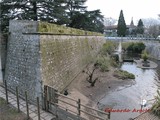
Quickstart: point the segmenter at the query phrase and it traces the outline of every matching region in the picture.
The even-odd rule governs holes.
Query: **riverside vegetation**
[[[100,63],[102,71],[107,69],[105,69],[105,65],[108,63],[108,66],[115,67],[113,68],[117,68],[119,67],[119,63],[117,57],[118,56],[115,56],[111,55],[117,47],[119,45],[116,43],[111,41],[107,41],[109,42],[106,42],[103,46],[101,54],[102,56],[106,56],[104,58],[106,57],[106,60],[110,61],[108,62],[105,61],[105,59],[103,63],[100,62],[101,64]],[[116,69],[113,75],[118,78],[121,79],[135,79],[135,76],[133,74],[126,71],[117,69],[117,71]],[[105,64],[104,64],[105,62],[107,63]]]
[[[86,73],[88,75],[87,80],[90,84],[91,87],[95,86],[96,81],[98,80],[100,76],[93,77],[95,76],[93,75],[97,72],[95,71],[98,70],[101,72],[107,72],[111,69],[115,69],[116,67],[116,69],[113,74],[113,76],[118,78],[119,79],[124,79],[122,80],[129,79],[135,79],[135,76],[131,73],[127,73],[129,72],[118,69],[119,65],[119,63],[117,59],[117,56],[112,55],[112,52],[113,54],[118,45],[116,42],[111,41],[107,41],[103,46],[100,52],[97,56],[95,60],[93,62],[92,60],[93,64],[91,67],[91,69],[88,68],[82,72]]]
[[[123,42],[122,47],[124,51],[138,54],[141,54],[141,58],[143,59],[143,66],[148,67],[149,67],[149,61],[147,61],[149,57],[149,55],[145,49],[145,47],[144,43],[140,42],[135,43],[131,43],[127,42],[129,43],[124,43]],[[156,100],[151,109],[151,112],[157,116],[160,117],[160,92],[158,89],[157,94],[159,94],[155,97],[155,101]],[[117,76],[118,72],[118,70],[116,73]]]
[[[160,119],[160,91],[157,91],[158,94],[156,98],[156,101],[153,105],[151,109],[151,110],[155,115],[159,116]]]
[[[141,54],[142,52],[145,48],[146,47],[144,43],[140,42],[135,42],[137,43],[131,42],[124,42],[126,43],[122,43],[122,48],[124,51],[134,53]]]
[[[128,71],[121,70],[117,70],[114,72],[114,76],[118,78],[123,80],[128,79],[135,79],[135,76],[133,74],[126,72]]]

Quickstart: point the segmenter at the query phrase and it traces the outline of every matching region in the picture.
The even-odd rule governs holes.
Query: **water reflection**
[[[137,68],[135,63],[123,63],[121,67],[121,69],[126,70],[129,72],[134,74],[135,76],[135,84],[134,84],[130,87],[128,87],[124,89],[121,88],[123,87],[119,87],[116,91],[110,93],[104,98],[99,102],[105,105],[105,107],[111,107],[114,109],[130,109],[131,111],[135,109],[137,110],[141,108],[141,99],[146,99],[147,101],[147,106],[143,108],[146,109],[150,108],[153,102],[154,101],[148,101],[155,98],[154,97],[157,95],[156,92],[158,88],[159,75],[156,70],[157,69],[145,69]],[[111,113],[111,120],[127,120],[130,118],[138,116],[141,113],[137,112],[115,112]]]

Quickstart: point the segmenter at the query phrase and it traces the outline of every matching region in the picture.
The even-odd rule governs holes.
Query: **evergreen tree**
[[[65,9],[66,11],[66,6],[62,5],[65,3],[65,0],[56,0],[52,1],[48,0],[49,1],[43,0],[37,0],[39,1],[33,0],[4,0],[0,2],[1,8],[1,28],[3,31],[7,32],[7,27],[5,26],[8,26],[10,18],[11,19],[16,19],[29,20],[33,20],[37,21],[38,20],[45,21],[53,23],[62,24],[67,24],[69,23],[69,19],[68,18]]]
[[[90,31],[99,32],[103,33],[104,28],[103,21],[103,14],[102,16],[100,10],[95,10],[93,11],[85,11],[85,13],[81,13],[77,12],[78,13],[74,15],[72,19],[72,23],[70,25],[75,28],[86,30]]]
[[[104,23],[103,19],[104,21],[103,17],[104,18],[103,14],[102,16],[100,10],[92,10],[94,11],[89,11],[89,16],[88,16],[90,19],[90,24],[88,23],[89,24],[89,28],[91,28],[90,31],[100,32],[103,33],[104,32],[104,28],[103,21]]]
[[[1,9],[1,11],[0,18],[1,22],[0,26],[4,33],[8,31],[9,20],[15,19],[22,20],[27,20],[44,21],[52,23],[61,24],[59,25],[65,24],[68,26],[80,29],[88,30],[90,31],[103,32],[103,17],[101,14],[100,10],[88,11],[86,11],[86,6],[84,6],[86,0],[2,0],[4,1],[0,1]]]
[[[120,14],[118,22],[117,31],[118,36],[125,36],[126,34],[126,25],[123,14],[123,11],[121,9]]]
[[[87,7],[85,6],[84,5],[87,0],[66,0],[66,3],[68,16],[70,20],[70,24],[67,26],[73,27],[73,23],[72,23],[77,15],[77,14],[80,15],[80,13],[84,13],[85,12]]]
[[[136,34],[143,34],[144,32],[144,28],[143,21],[140,19],[138,22],[137,28],[136,32],[138,33]]]

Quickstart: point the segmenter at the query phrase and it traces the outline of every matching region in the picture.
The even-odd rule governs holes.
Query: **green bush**
[[[152,112],[156,115],[160,117],[160,91],[157,91],[158,94],[156,98],[156,101],[153,105],[151,109]]]
[[[115,60],[111,59],[110,61],[110,65],[113,67],[118,67],[119,65]]]
[[[105,45],[104,43],[103,45],[103,49],[102,47],[101,53],[104,55],[111,54],[113,52],[115,52],[113,51],[117,48],[118,44],[116,42],[110,41],[106,41]]]
[[[145,51],[143,51],[141,55],[141,57],[144,61],[148,61],[147,60],[149,56],[147,52]]]
[[[125,50],[127,50],[127,52],[140,53],[145,49],[145,44],[141,42],[132,43],[134,42],[130,43],[122,44],[122,48]]]
[[[100,56],[97,58],[97,62],[96,63],[98,67],[99,67],[102,72],[106,72],[109,71],[110,62],[108,61],[110,61],[109,58],[108,58],[104,56]]]
[[[123,42],[122,44],[122,48],[125,52],[126,51],[128,47],[132,44],[134,43],[131,42]]]
[[[96,66],[99,67],[102,72],[106,72],[110,70],[108,69],[112,66],[113,67],[118,67],[119,64],[118,64],[114,58],[103,55],[99,55],[97,58],[96,62]]]
[[[135,79],[135,75],[126,71],[122,70],[118,70],[114,71],[114,74],[113,75],[118,78],[120,79],[124,79],[122,80],[127,79]]]
[[[111,55],[117,47],[118,45],[118,43],[111,41],[106,41],[106,42],[103,46],[101,50],[99,55],[97,57],[96,62],[96,66],[98,66],[102,72],[110,71],[109,70],[109,69],[111,66],[116,67],[119,65],[117,63],[115,57],[111,56]]]

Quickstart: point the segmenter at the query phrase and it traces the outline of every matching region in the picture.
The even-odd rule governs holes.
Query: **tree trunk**
[[[38,10],[36,1],[33,1],[33,13],[34,15],[33,20],[37,21],[38,19],[37,8]]]

